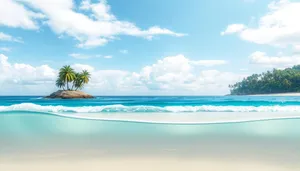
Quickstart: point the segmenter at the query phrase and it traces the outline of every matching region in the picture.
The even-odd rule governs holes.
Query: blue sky
[[[223,1],[215,0],[190,0],[186,1],[176,0],[129,0],[125,1],[111,0],[0,0],[0,50],[1,58],[0,94],[4,95],[15,94],[36,94],[43,95],[55,90],[54,83],[57,73],[57,69],[64,65],[72,65],[76,70],[89,69],[92,74],[91,83],[85,87],[85,91],[99,95],[206,95],[225,94],[229,92],[228,85],[235,82],[252,73],[264,71],[271,68],[282,68],[291,66],[300,62],[298,54],[300,42],[300,28],[295,13],[299,13],[300,9],[299,1],[279,0],[275,1],[241,0]]]

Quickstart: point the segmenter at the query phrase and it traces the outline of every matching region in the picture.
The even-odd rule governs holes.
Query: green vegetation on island
[[[59,90],[55,92],[44,98],[53,98],[68,99],[72,99],[77,98],[75,99],[82,98],[94,98],[94,97],[90,95],[79,90],[83,89],[84,85],[88,83],[90,79],[91,75],[87,70],[83,70],[82,72],[75,72],[73,68],[72,68],[68,65],[62,67],[59,71],[58,77],[56,81],[56,86],[63,90]]]
[[[79,73],[75,72],[73,68],[72,69],[69,65],[65,65],[67,66],[64,66],[59,70],[59,74],[57,79],[56,81],[56,85],[58,88],[62,88],[63,90],[67,90],[71,91],[81,89],[85,86],[84,85],[88,83],[90,79],[91,75],[90,74],[87,70],[83,70],[83,71]]]
[[[247,95],[262,94],[283,93],[300,92],[300,65],[296,65],[296,66],[282,70],[276,69],[259,74],[254,74],[245,78],[241,81],[229,86],[231,93],[231,95]]]

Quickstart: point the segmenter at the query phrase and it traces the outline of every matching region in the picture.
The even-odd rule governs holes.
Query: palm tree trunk
[[[74,80],[72,86],[71,90],[73,90],[74,86]]]
[[[67,81],[67,90],[69,90],[69,85]]]

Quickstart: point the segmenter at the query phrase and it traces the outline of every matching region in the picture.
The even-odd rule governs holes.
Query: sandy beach
[[[176,171],[197,171],[201,170],[210,171],[255,171],[253,170],[262,171],[295,171],[300,170],[300,168],[296,166],[286,166],[279,163],[265,163],[257,161],[241,161],[226,159],[221,160],[209,159],[192,159],[172,158],[152,157],[142,158],[118,158],[98,159],[94,158],[90,159],[74,160],[70,159],[58,160],[53,159],[49,160],[21,161],[9,161],[5,162],[1,161],[0,166],[1,170],[12,171],[22,171],[26,170],[31,171],[69,171],[85,171],[83,170],[96,171],[102,170],[111,171],[154,171],[152,170],[161,171],[165,171],[169,170]]]

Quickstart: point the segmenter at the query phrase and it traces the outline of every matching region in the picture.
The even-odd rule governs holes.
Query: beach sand
[[[239,123],[199,124],[193,125],[153,124],[126,122],[115,122],[75,119],[46,115],[0,115],[0,171],[103,171],[197,171],[201,170],[208,171],[300,171],[300,119],[286,119]]]
[[[266,163],[255,161],[222,160],[206,159],[192,159],[172,158],[152,157],[142,158],[139,157],[135,158],[118,158],[98,159],[96,158],[76,160],[69,159],[57,160],[54,159],[48,160],[43,159],[31,161],[13,161],[1,162],[0,165],[1,170],[6,171],[52,171],[97,171],[101,170],[106,171],[175,171],[197,171],[201,170],[210,171],[296,171],[300,170],[300,168],[296,166],[286,166],[279,163],[276,164],[272,163]]]
[[[210,171],[300,171],[299,155],[300,151],[296,142],[283,140],[274,142],[270,139],[265,140],[253,139],[237,139],[233,137],[224,138],[210,137],[208,135],[207,140],[197,140],[189,138],[189,141],[181,140],[174,140],[174,143],[166,142],[157,139],[153,139],[149,142],[130,143],[126,140],[104,145],[89,144],[86,139],[82,146],[75,142],[75,145],[69,144],[62,145],[58,144],[54,147],[49,148],[45,146],[32,150],[25,145],[23,149],[13,149],[4,153],[0,157],[0,170],[7,171],[67,171],[97,171],[101,170],[108,171],[185,171],[197,171],[201,170]]]

